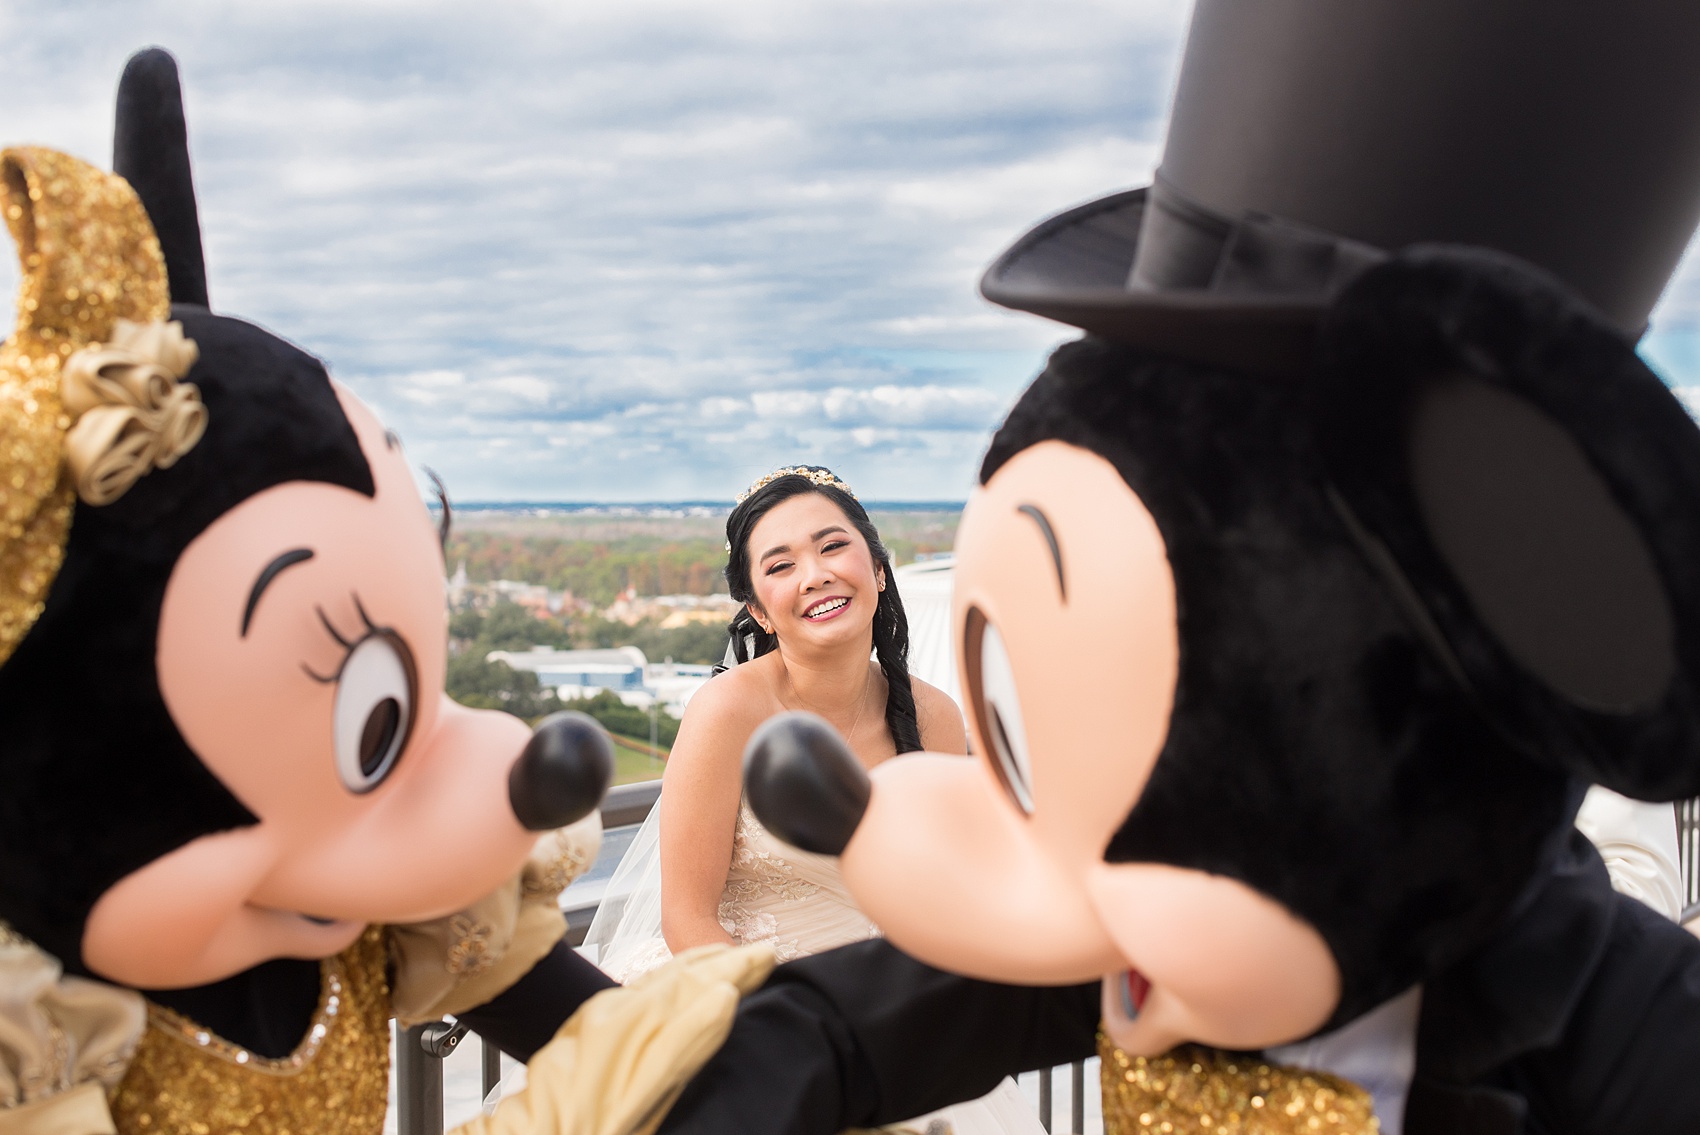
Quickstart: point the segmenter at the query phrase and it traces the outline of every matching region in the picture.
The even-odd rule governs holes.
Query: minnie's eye
[[[409,738],[414,717],[416,678],[411,652],[400,638],[386,631],[375,631],[353,645],[338,676],[333,722],[336,766],[340,779],[352,793],[365,793],[377,787],[392,771]]]
[[[992,765],[1006,791],[1023,813],[1031,814],[1034,808],[1031,784],[1031,764],[1019,697],[1010,660],[998,630],[975,608],[969,609],[967,621],[965,659],[967,663],[969,693],[979,733],[989,748]]]

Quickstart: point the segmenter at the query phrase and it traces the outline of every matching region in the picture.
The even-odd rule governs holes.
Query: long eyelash
[[[320,674],[303,662],[300,667],[314,681],[327,685],[334,684],[339,680],[342,669],[346,664],[348,657],[352,654],[355,644],[342,635],[328,617],[322,607],[315,605],[315,611],[324,629],[344,652],[342,659],[333,673],[328,676]],[[361,610],[362,619],[366,618],[364,612]],[[355,604],[359,610],[358,598]]]
[[[433,469],[424,466],[424,471],[432,484],[441,510],[441,515],[438,526],[440,543],[445,550],[452,530],[452,509],[445,483]]]
[[[321,684],[335,684],[340,678],[342,670],[355,647],[369,635],[363,635],[357,642],[352,642],[342,635],[328,617],[322,607],[314,606],[321,623],[329,635],[344,650],[344,655],[335,672],[328,676],[320,674],[303,662],[300,667],[308,677]],[[380,630],[367,613],[357,593],[351,593],[351,597],[361,620],[368,632],[375,633]]]
[[[329,619],[322,607],[315,606],[315,610],[323,626],[334,641],[346,651],[351,651],[354,644],[343,636]]]
[[[376,632],[381,629],[373,622],[363,606],[357,593],[350,593],[359,616],[369,632]]]
[[[301,668],[308,677],[321,684],[328,685],[335,684],[338,680],[339,674],[335,674],[328,676],[320,675],[305,663],[301,663]]]

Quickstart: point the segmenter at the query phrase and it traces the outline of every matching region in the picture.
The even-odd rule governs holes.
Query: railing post
[[[1076,1061],[1071,1066],[1071,1088],[1072,1092],[1071,1129],[1072,1135],[1084,1135],[1085,1127],[1085,1065],[1083,1061]]]
[[[443,1071],[441,1058],[428,1054],[425,1047],[426,1029],[441,1028],[441,1021],[399,1030],[395,1045],[398,1116],[398,1135],[441,1135],[443,1128]]]
[[[1688,907],[1700,903],[1700,799],[1687,799],[1676,802],[1679,854],[1679,864],[1684,895],[1684,906]]]
[[[485,1038],[480,1038],[482,1049],[482,1081],[484,1097],[487,1099],[492,1091],[498,1086],[502,1078],[501,1065],[501,1050]]]
[[[1039,1071],[1039,1117],[1042,1126],[1047,1133],[1053,1131],[1052,1116],[1053,1074],[1054,1068],[1047,1067]]]

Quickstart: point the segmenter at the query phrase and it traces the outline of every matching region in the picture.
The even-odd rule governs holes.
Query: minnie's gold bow
[[[207,413],[194,384],[179,382],[198,358],[197,344],[183,336],[181,323],[134,323],[120,318],[108,342],[84,348],[65,361],[61,386],[62,407],[75,421],[66,438],[66,459],[80,498],[92,506],[106,505],[121,496],[139,477],[153,469],[168,467],[193,447],[205,431]]]

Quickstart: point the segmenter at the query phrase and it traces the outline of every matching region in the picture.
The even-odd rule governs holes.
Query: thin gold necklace
[[[866,671],[864,685],[859,702],[859,707],[849,730],[843,734],[846,744],[850,744],[865,712],[867,703],[867,693],[871,685],[871,668]],[[805,708],[830,722],[828,717],[801,697],[787,667],[786,672],[787,683],[795,700],[801,703]]]

